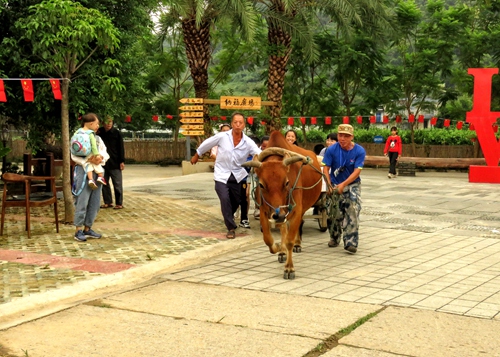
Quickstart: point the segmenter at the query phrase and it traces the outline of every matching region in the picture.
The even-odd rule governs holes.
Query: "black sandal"
[[[235,239],[235,231],[233,230],[229,230],[226,235],[226,238],[229,239]]]

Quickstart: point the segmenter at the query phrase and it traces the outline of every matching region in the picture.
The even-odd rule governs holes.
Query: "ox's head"
[[[292,192],[292,187],[294,183],[290,181],[296,179],[298,168],[294,173],[293,163],[300,162],[308,163],[309,158],[282,148],[271,147],[263,151],[259,156],[255,156],[253,160],[245,163],[242,166],[254,168],[259,180],[258,197],[261,207],[261,216],[263,212],[268,219],[273,219],[278,223],[283,223],[290,212],[292,203],[290,199]]]

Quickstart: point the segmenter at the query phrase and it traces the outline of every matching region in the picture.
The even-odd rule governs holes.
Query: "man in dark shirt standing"
[[[124,162],[125,158],[124,153],[124,146],[123,139],[119,130],[113,127],[113,119],[108,116],[104,121],[104,126],[100,128],[97,133],[102,139],[107,149],[107,151],[110,157],[104,167],[105,171],[104,176],[106,181],[109,183],[111,178],[113,184],[115,199],[115,209],[123,209],[123,195],[122,174],[122,170],[124,170]],[[104,205],[100,208],[113,208],[112,195],[110,185],[103,186],[103,195]]]

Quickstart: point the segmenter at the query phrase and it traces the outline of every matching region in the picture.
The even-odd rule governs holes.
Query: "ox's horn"
[[[260,168],[262,164],[261,162],[256,160],[251,160],[253,161],[248,161],[242,164],[241,166],[244,167],[249,167]]]
[[[286,166],[290,165],[297,162],[302,161],[303,163],[307,163],[308,162],[308,158],[302,155],[301,155],[297,154],[299,155],[293,156],[283,160],[283,164]]]

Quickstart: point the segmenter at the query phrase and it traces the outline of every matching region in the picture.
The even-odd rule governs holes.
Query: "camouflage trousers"
[[[361,183],[355,183],[346,187],[341,195],[336,193],[331,195],[328,204],[328,218],[329,216],[328,226],[330,238],[339,244],[340,242],[340,238],[343,237],[344,247],[353,246],[358,247],[359,231],[359,217],[362,206],[361,197]]]

